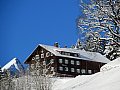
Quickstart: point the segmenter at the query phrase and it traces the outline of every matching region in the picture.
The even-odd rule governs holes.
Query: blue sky
[[[39,43],[50,45],[52,45],[55,43],[53,42],[58,42],[62,48],[65,45],[70,46],[76,43],[76,41],[78,37],[78,31],[76,28],[76,20],[77,18],[80,14],[79,0],[0,0],[0,64],[1,66],[5,65],[8,61],[15,57],[17,57],[23,64],[23,62],[34,49]]]

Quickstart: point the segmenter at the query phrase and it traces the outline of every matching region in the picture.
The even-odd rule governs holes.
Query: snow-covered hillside
[[[83,75],[77,76],[77,77],[70,80],[66,82],[64,82],[59,85],[55,87],[54,86],[54,90],[120,90],[120,58],[115,59],[117,60],[112,61],[109,63],[105,65],[101,68],[101,72],[95,73],[97,74],[89,75]]]

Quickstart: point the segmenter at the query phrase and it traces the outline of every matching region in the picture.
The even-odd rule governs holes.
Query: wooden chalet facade
[[[91,52],[87,52],[83,50],[79,50],[70,48],[60,48],[58,47],[45,45],[39,44],[38,46],[27,59],[24,63],[27,64],[29,64],[30,68],[33,66],[35,66],[36,61],[35,60],[35,59],[38,60],[39,64],[44,68],[44,66],[46,70],[47,68],[47,74],[59,77],[73,77],[79,75],[86,75],[93,74],[97,72],[99,72],[101,66],[104,65],[104,64],[109,62],[109,60],[100,54],[99,53]]]

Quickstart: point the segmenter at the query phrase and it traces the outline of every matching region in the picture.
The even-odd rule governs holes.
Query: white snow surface
[[[109,60],[105,57],[99,53],[94,52],[90,52],[83,50],[74,49],[70,48],[62,48],[51,46],[40,44],[38,45],[44,48],[52,53],[56,56],[65,57],[79,59],[93,61],[105,63],[107,63],[111,61]],[[62,51],[74,53],[80,54],[80,57],[76,57],[72,56],[63,55],[56,51]]]
[[[13,64],[17,70],[20,71],[17,64],[17,58],[13,58],[10,62],[8,62],[5,66],[0,69],[2,70],[3,72],[5,68],[6,70],[9,69]]]
[[[100,71],[108,71],[109,70],[120,66],[120,58],[118,58],[112,61],[107,64],[105,64],[105,65],[101,67]]]
[[[115,59],[114,61],[112,61],[109,63],[103,66],[102,68],[107,66],[111,66],[113,68],[109,69],[103,70],[102,71],[92,75],[80,75],[74,78],[69,80],[69,81],[61,83],[61,85],[59,82],[59,85],[53,88],[55,89],[52,90],[120,90],[120,58]],[[55,84],[57,82],[56,80]]]

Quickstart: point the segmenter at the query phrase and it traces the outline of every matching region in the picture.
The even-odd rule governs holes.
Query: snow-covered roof
[[[52,53],[56,56],[65,57],[77,59],[87,60],[92,61],[100,62],[105,63],[107,63],[111,60],[109,60],[105,57],[99,53],[93,52],[89,52],[84,50],[80,50],[71,48],[61,48],[47,45],[40,44],[38,45],[44,48]],[[77,57],[65,55],[60,54],[58,51],[62,51],[67,52],[80,54],[80,57]]]
[[[13,64],[17,70],[20,71],[17,64],[17,58],[13,58],[10,62],[8,62],[5,66],[0,69],[3,71],[4,71],[4,69],[6,70],[9,69]]]

